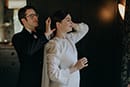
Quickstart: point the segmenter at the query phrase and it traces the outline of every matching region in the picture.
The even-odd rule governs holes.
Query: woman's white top
[[[82,23],[80,23],[78,28],[76,32],[68,33],[66,37],[61,39],[62,38],[55,37],[46,44],[44,54],[44,62],[43,66],[42,81],[42,87],[79,87],[80,78],[79,71],[73,72],[75,73],[70,73],[69,68],[77,62],[77,50],[75,44],[82,38],[83,38],[88,31],[88,26],[86,24]]]

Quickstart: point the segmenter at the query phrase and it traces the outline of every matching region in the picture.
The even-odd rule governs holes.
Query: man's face
[[[25,27],[30,28],[35,28],[39,25],[38,22],[38,16],[36,12],[32,9],[28,9],[25,14],[26,14],[25,19],[25,24],[24,22]]]

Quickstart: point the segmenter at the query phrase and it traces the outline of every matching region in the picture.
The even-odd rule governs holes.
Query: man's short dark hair
[[[18,18],[21,24],[22,24],[21,18],[22,19],[23,17],[24,19],[26,15],[26,11],[29,9],[33,9],[35,11],[37,10],[32,6],[25,6],[21,8],[20,8],[18,12]]]

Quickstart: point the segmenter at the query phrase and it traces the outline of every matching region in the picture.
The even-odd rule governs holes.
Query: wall
[[[18,81],[19,67],[19,63],[18,59],[17,54],[13,47],[5,44],[0,44],[0,87],[16,87],[17,81]]]
[[[4,1],[2,0],[0,0],[0,41],[2,41],[3,35],[3,31],[2,27],[3,21],[4,9],[3,11],[4,7],[3,5]]]

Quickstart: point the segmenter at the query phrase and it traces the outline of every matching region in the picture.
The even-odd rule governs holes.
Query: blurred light
[[[101,6],[98,12],[98,16],[99,20],[103,22],[104,23],[108,23],[112,21],[114,19],[115,15],[115,7],[114,6],[116,5],[112,4],[106,4],[108,5]]]
[[[118,4],[119,13],[120,13],[122,19],[124,20],[125,16],[125,6],[121,4]]]
[[[10,22],[6,22],[2,24],[1,23],[0,27],[8,27],[12,24]]]
[[[7,22],[5,22],[4,25],[5,26],[7,27],[11,25],[11,23]]]
[[[111,10],[109,10],[105,8],[103,8],[102,10],[101,8],[100,15],[102,20],[106,20],[106,21],[110,20],[113,16]]]
[[[11,9],[18,9],[25,6],[27,4],[26,1],[27,0],[8,0],[7,4],[8,2],[8,8]]]
[[[123,21],[125,17],[125,12],[126,0],[120,0],[120,2],[118,4],[118,8],[120,15]]]

